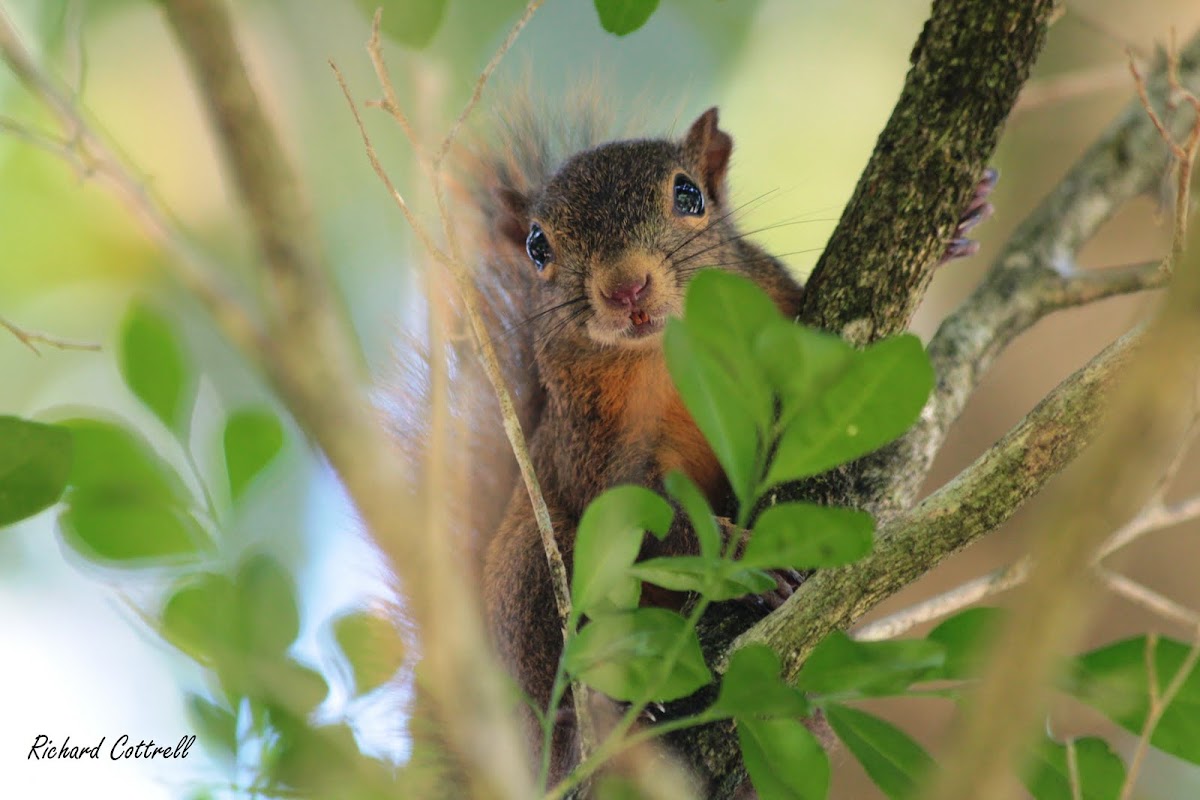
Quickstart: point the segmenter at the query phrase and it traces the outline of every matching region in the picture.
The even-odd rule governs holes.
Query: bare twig
[[[462,126],[480,100],[484,89],[493,72],[513,45],[521,32],[545,0],[529,0],[521,16],[510,30],[507,36],[478,77],[470,98],[450,128],[433,160],[434,173],[439,172]]]
[[[954,613],[994,595],[1001,593],[1022,584],[1028,576],[1031,562],[1025,558],[968,581],[923,601],[862,626],[855,633],[855,637],[864,640],[896,638],[916,626]],[[1200,518],[1200,495],[1172,504],[1152,503],[1145,508],[1131,521],[1114,532],[1097,551],[1094,562],[1098,565],[1108,556],[1148,534]],[[1181,448],[1180,453],[1186,452],[1186,448]]]
[[[61,350],[100,351],[101,345],[94,343],[82,342],[62,339],[45,334],[26,330],[3,318],[0,318],[0,327],[5,328],[36,355],[42,355],[36,345],[41,344]]]
[[[64,158],[83,177],[94,177],[109,186],[126,206],[154,242],[174,256],[170,264],[175,276],[204,306],[227,337],[257,363],[267,363],[273,358],[261,330],[248,311],[219,277],[220,269],[190,242],[113,149],[94,133],[66,91],[35,63],[4,10],[0,7],[0,55],[25,88],[48,108],[63,129],[65,138],[60,141],[44,135],[29,135],[29,129],[15,122],[0,126]]]
[[[343,78],[335,65],[331,64],[349,103],[373,169],[387,188],[424,245],[438,263],[448,268],[454,276],[482,365],[499,403],[504,427],[531,502],[549,567],[564,640],[568,637],[571,602],[566,566],[554,534],[553,523],[531,460],[521,423],[486,325],[478,309],[477,290],[465,261],[444,194],[444,162],[462,126],[478,102],[489,78],[543,0],[530,0],[524,12],[477,80],[472,96],[444,138],[437,154],[431,161],[426,159],[412,125],[400,105],[383,56],[379,29],[381,18],[376,14],[367,49],[385,97],[380,106],[391,115],[408,138],[424,171],[431,182],[448,252],[438,247],[416,218],[379,161]],[[581,737],[581,748],[585,759],[596,744],[586,687],[574,681],[572,694]]]
[[[1160,593],[1125,576],[1099,567],[1097,572],[1107,588],[1115,593],[1155,614],[1173,622],[1179,623],[1191,629],[1200,628],[1200,615]]]

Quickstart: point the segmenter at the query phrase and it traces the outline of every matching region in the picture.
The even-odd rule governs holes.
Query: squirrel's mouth
[[[629,314],[629,326],[626,331],[626,336],[635,339],[644,338],[660,331],[663,327],[663,319],[656,320],[643,310],[637,309]]]

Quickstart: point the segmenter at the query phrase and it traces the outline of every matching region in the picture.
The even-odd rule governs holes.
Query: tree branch
[[[969,0],[935,0],[932,12],[914,48],[904,89],[831,239],[808,282],[799,321],[834,332],[860,345],[906,329],[975,185],[983,171],[1044,40],[1054,0],[996,0],[983,4]]]
[[[1035,494],[1087,445],[1103,407],[1105,395],[1122,365],[1126,363],[1142,337],[1131,333],[1112,345],[1057,387],[1002,439],[954,479],[908,512],[884,526],[878,533],[876,547],[869,557],[847,567],[817,572],[783,606],[734,642],[731,650],[752,642],[765,643],[783,655],[786,674],[793,677],[813,647],[832,630],[848,628],[862,614],[945,559],[1008,519],[1024,501]]]

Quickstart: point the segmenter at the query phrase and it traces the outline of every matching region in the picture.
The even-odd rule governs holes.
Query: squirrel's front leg
[[[483,593],[487,618],[497,652],[527,698],[556,722],[552,743],[550,780],[551,786],[567,774],[578,758],[577,730],[569,696],[564,699],[560,709],[549,709],[554,680],[562,649],[562,630],[540,533],[524,492],[511,504],[504,522],[490,544],[485,562]],[[542,751],[542,730],[531,709],[523,702],[518,711],[526,731],[535,774],[540,762]]]

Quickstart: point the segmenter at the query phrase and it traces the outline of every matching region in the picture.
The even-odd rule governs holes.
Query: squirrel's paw
[[[767,612],[773,611],[782,605],[806,579],[803,574],[791,569],[765,570],[776,582],[776,588],[757,595],[747,595],[738,599],[743,603],[757,609]]]
[[[953,260],[970,256],[979,251],[979,243],[965,236],[971,229],[992,216],[994,208],[988,199],[998,180],[998,171],[990,166],[977,184],[965,211],[960,218],[953,237],[947,246],[940,261],[939,266]]]

